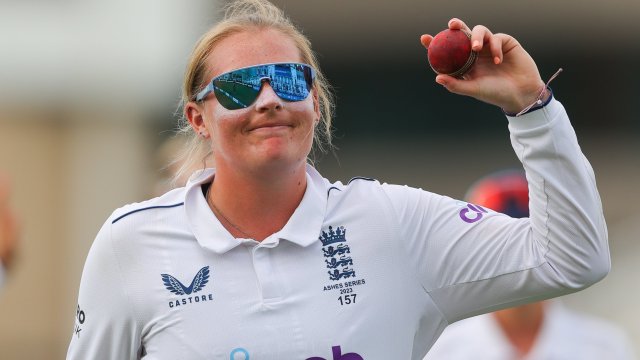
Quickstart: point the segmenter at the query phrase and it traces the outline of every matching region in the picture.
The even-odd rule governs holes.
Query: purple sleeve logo
[[[483,217],[483,213],[488,213],[488,211],[483,208],[479,205],[467,204],[467,207],[463,208],[459,213],[460,218],[464,221],[468,223],[473,223],[479,221]]]

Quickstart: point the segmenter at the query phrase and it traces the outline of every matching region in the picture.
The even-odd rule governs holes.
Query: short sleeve
[[[68,350],[67,359],[134,359],[139,358],[140,348],[140,331],[133,312],[111,237],[111,223],[109,219],[100,230],[89,252],[82,275],[72,337]]]

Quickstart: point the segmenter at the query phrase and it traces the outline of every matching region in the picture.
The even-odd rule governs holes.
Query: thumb
[[[435,81],[439,84],[443,86],[449,91],[456,94],[463,95],[471,96],[477,89],[477,85],[473,82],[443,74],[436,75]]]

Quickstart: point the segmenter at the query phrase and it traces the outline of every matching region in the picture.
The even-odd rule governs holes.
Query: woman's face
[[[279,98],[274,92],[269,83],[265,82],[255,102],[245,109],[229,110],[223,107],[211,93],[200,106],[204,124],[208,133],[211,137],[217,171],[250,172],[263,175],[267,171],[285,175],[282,171],[295,172],[304,166],[312,145],[315,124],[319,118],[319,114],[316,94],[313,90],[305,100],[297,102],[288,102]],[[209,80],[223,73],[236,69],[259,64],[283,62],[301,62],[301,55],[292,39],[279,31],[271,29],[261,29],[237,33],[219,42],[207,60],[208,69],[207,78]]]

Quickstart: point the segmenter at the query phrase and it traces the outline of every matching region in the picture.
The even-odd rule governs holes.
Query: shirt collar
[[[289,220],[281,230],[275,234],[278,238],[292,242],[304,247],[308,246],[318,240],[325,217],[327,205],[326,185],[325,180],[311,165],[307,165],[306,173],[307,181],[307,186],[302,200],[294,212]]]
[[[201,185],[211,181],[215,173],[214,169],[210,168],[194,172],[185,187],[185,209],[189,225],[199,244],[203,247],[220,254],[228,251],[243,243],[235,238],[226,230],[211,210],[201,190]],[[278,239],[292,242],[304,247],[308,246],[318,239],[325,216],[327,203],[325,179],[311,166],[307,165],[306,171],[307,185],[303,198],[289,220],[282,229],[271,236]]]

